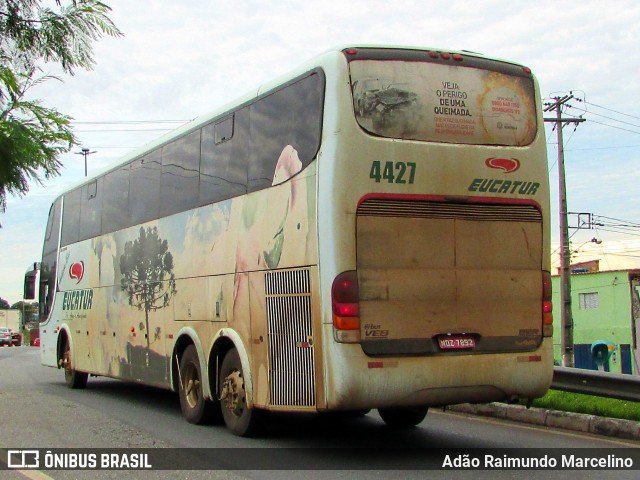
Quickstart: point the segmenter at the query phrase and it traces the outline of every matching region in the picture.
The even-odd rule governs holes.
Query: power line
[[[590,105],[621,115],[640,120],[640,117],[611,109],[610,108],[598,105],[581,99],[577,99],[577,100],[586,104]]]
[[[174,120],[166,119],[164,120],[125,120],[103,121],[77,121],[71,122],[73,126],[112,126],[110,125],[117,126],[129,125],[136,126],[147,125],[151,126],[164,125],[174,125],[179,126],[191,121],[189,120]],[[159,132],[170,131],[176,127],[171,128],[141,128],[120,129],[112,128],[104,129],[74,130],[79,133],[109,133],[114,132],[118,133],[125,132]]]
[[[636,228],[640,228],[640,223],[605,216],[599,215],[594,215],[594,218],[611,221],[614,222],[620,222],[617,224],[610,225],[612,226],[616,226],[620,227],[622,226]]]
[[[598,215],[593,213],[577,212],[567,212],[571,215],[577,216],[579,225],[576,227],[571,227],[578,229],[592,229],[596,227],[610,227],[625,228],[640,229],[640,223],[638,222],[611,217],[603,215]]]
[[[630,255],[622,253],[614,253],[608,252],[607,255],[614,256],[629,258],[640,258],[640,255]]]
[[[576,230],[593,229],[600,235],[600,231],[605,232],[640,237],[640,223],[632,221],[623,220],[611,217],[593,214],[591,213],[582,213],[568,212],[570,215],[578,215],[580,224],[576,227],[570,227]]]
[[[112,124],[116,125],[127,124],[154,124],[173,123],[177,123],[181,124],[186,123],[193,119],[188,119],[186,120],[132,120],[110,121],[75,121],[71,122],[72,124],[85,125],[108,125]]]
[[[568,106],[569,108],[594,115],[626,125],[640,128],[640,125],[637,125],[626,121],[620,120],[610,116],[600,114],[595,112],[582,110],[572,106]]]
[[[168,128],[163,129],[159,128],[151,129],[106,129],[84,130],[75,130],[75,132],[80,133],[109,133],[114,132],[118,133],[127,132],[159,132],[170,131],[174,129]]]
[[[581,148],[577,148],[565,149],[570,151],[599,150],[624,149],[622,148],[640,148],[640,145],[627,145],[626,146],[622,146],[600,147],[593,147]]]
[[[133,146],[96,146],[92,147],[95,148],[103,150],[114,149],[132,149],[137,148],[141,145],[135,145]]]
[[[626,235],[638,237],[640,237],[640,233],[635,233],[627,231],[622,230],[618,230],[611,228],[606,228],[600,227],[595,231],[601,231]]]
[[[640,135],[640,132],[620,127],[612,125],[607,124],[602,122],[599,122],[595,120],[589,119],[589,122],[592,123],[605,126],[623,131]]]
[[[640,120],[638,116],[629,114],[593,103],[586,100],[586,95],[582,92],[584,98],[574,97],[575,101],[584,104],[586,108],[581,108],[571,105],[567,105],[567,107],[577,110],[581,112],[581,116],[587,114],[604,118],[623,125],[633,127],[640,128],[640,125],[635,124],[622,119],[619,119],[596,112],[587,108],[586,105],[588,105],[629,118]],[[631,130],[627,128],[593,120],[592,118],[588,118],[590,122],[627,132],[636,134],[640,134],[640,132],[636,130]]]

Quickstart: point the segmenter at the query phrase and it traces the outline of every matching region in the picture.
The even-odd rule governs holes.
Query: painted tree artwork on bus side
[[[120,257],[120,269],[122,274],[121,285],[122,290],[126,292],[130,305],[145,313],[145,324],[140,323],[139,329],[145,331],[146,345],[145,365],[149,366],[149,350],[152,343],[161,341],[162,327],[158,325],[151,330],[149,319],[150,313],[169,306],[171,297],[176,294],[175,281],[175,276],[173,272],[173,257],[168,248],[168,242],[159,238],[157,227],[140,227],[138,238],[125,244],[124,252]]]
[[[124,378],[141,379],[163,385],[169,376],[172,340],[182,328],[190,328],[202,335],[213,329],[211,322],[249,323],[248,297],[252,294],[248,272],[277,268],[285,268],[311,261],[310,256],[315,250],[315,168],[300,171],[301,163],[294,148],[287,145],[278,160],[267,201],[266,190],[208,205],[65,247],[64,263],[58,273],[60,289],[91,293],[91,307],[82,311],[83,301],[63,312],[68,320],[82,319],[89,331],[112,332],[89,340],[82,336],[81,342],[91,343],[91,369]],[[106,312],[106,319],[98,318],[97,312]],[[80,279],[79,267],[71,268],[83,264],[83,275]]]
[[[145,328],[149,333],[149,313],[168,306],[172,296],[176,294],[175,283],[175,276],[173,272],[173,256],[168,250],[168,242],[159,238],[157,227],[149,227],[145,229],[141,227],[138,239],[125,243],[124,253],[120,256],[120,269],[122,274],[121,287],[127,294],[130,304],[145,312]],[[160,330],[154,334],[154,340],[158,341]],[[151,340],[147,337],[147,347]]]

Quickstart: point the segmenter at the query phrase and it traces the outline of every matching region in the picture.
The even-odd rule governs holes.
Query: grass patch
[[[636,402],[613,399],[583,394],[572,393],[555,390],[549,390],[545,396],[533,401],[533,407],[570,412],[596,415],[596,416],[616,418],[636,421],[640,421],[640,402]]]

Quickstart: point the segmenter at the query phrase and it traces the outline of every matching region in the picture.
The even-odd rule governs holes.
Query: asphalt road
[[[422,471],[381,469],[378,456],[388,448],[454,449],[559,448],[573,449],[638,448],[640,443],[525,425],[499,420],[431,410],[422,425],[408,430],[388,429],[374,411],[361,418],[336,418],[320,415],[273,415],[264,437],[251,439],[235,437],[220,426],[197,426],[189,424],[182,419],[177,395],[168,391],[102,378],[90,378],[86,390],[71,390],[66,388],[62,371],[40,366],[38,349],[30,347],[0,348],[0,449],[117,448],[139,449],[150,448],[230,448],[233,455],[219,456],[219,467],[212,471],[193,470],[132,472],[110,471],[0,471],[0,477],[9,479],[134,478],[240,478],[263,479],[312,478],[490,478],[495,479],[566,478],[567,471],[488,470]],[[638,478],[638,470],[606,471],[586,470],[579,473],[581,478],[608,478],[625,479]],[[251,470],[253,462],[261,454],[282,460],[282,470]],[[305,448],[314,470],[291,471],[299,462],[286,460],[300,457],[292,448]],[[340,449],[344,454],[327,456],[327,449]],[[246,452],[250,457],[239,458],[238,452]]]

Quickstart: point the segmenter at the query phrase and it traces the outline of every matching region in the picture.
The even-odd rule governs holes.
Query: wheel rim
[[[244,408],[244,397],[245,399],[244,384],[241,372],[236,369],[228,374],[225,378],[223,386],[223,394],[221,399],[226,409],[234,415],[238,417],[242,415]]]
[[[199,402],[200,394],[200,388],[201,384],[197,368],[194,364],[189,364],[184,374],[184,390],[185,398],[190,408],[195,408]]]
[[[73,373],[71,361],[71,350],[69,344],[67,343],[65,347],[65,349],[62,362],[63,362],[62,366],[64,369],[66,378],[69,378],[72,374]]]

